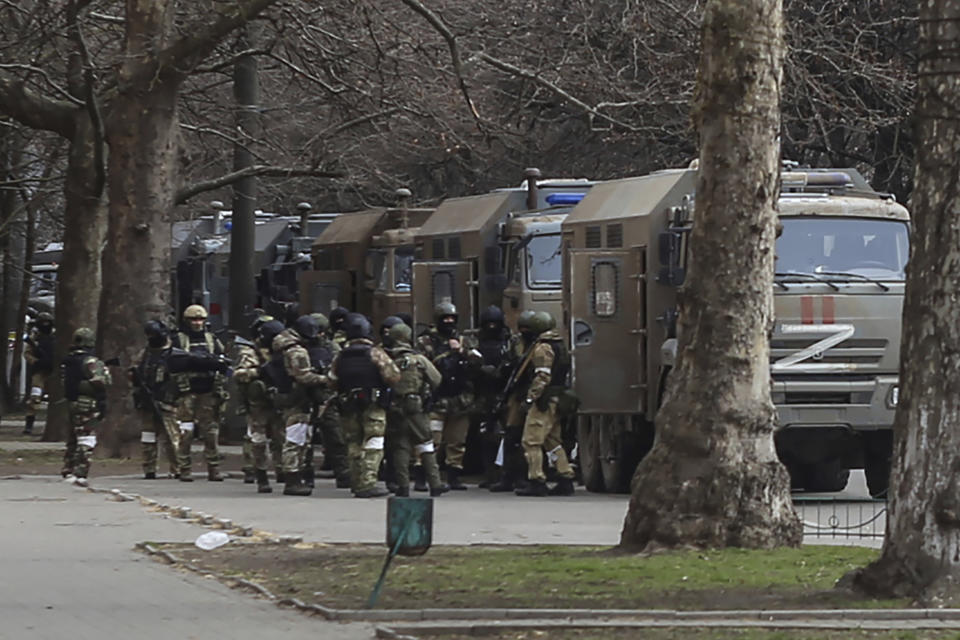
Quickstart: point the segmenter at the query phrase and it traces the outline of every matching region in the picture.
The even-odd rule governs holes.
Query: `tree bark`
[[[957,111],[960,98],[960,3],[956,0],[933,0],[920,4],[920,36],[918,92],[915,121],[917,148],[915,185],[910,206],[913,213],[912,244],[904,305],[899,404],[894,422],[894,453],[886,536],[880,558],[866,568],[850,573],[842,583],[879,596],[912,597],[931,606],[957,606],[960,602],[960,398],[960,328],[956,319],[960,316],[960,216],[960,122]]]
[[[803,530],[791,503],[789,475],[776,457],[773,441],[775,410],[770,397],[768,336],[772,327],[775,208],[779,185],[779,95],[784,51],[781,1],[777,0],[710,0],[705,9],[697,118],[701,143],[699,172],[687,283],[680,293],[679,356],[659,417],[654,448],[642,461],[633,480],[634,489],[621,535],[621,547],[630,550],[685,546],[766,548],[800,544]]]

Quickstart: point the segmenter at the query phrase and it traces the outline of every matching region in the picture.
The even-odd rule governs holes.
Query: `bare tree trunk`
[[[960,128],[957,106],[960,100],[960,0],[933,0],[920,4],[920,35],[918,95],[915,120],[917,147],[915,183],[911,204],[913,215],[912,248],[905,295],[899,402],[894,422],[894,455],[886,536],[881,557],[866,568],[850,574],[844,582],[871,594],[896,597],[913,597],[935,606],[956,606],[960,601],[960,443],[960,342],[960,302],[956,299],[960,286]]]
[[[10,383],[14,393],[19,386],[21,377],[21,361],[23,354],[23,337],[26,329],[25,322],[32,278],[28,267],[31,263],[35,248],[36,211],[34,206],[31,202],[26,208],[26,215],[24,253],[24,262],[25,268],[22,275],[22,283],[20,291],[20,296],[17,307],[16,336],[12,357],[13,365],[11,369]]]
[[[680,294],[679,358],[657,421],[656,443],[635,472],[633,492],[621,536],[621,547],[631,550],[681,546],[766,548],[801,543],[802,529],[791,504],[789,475],[776,458],[773,441],[775,410],[770,397],[768,336],[772,327],[775,208],[779,182],[779,93],[784,49],[781,0],[710,0],[705,11],[699,85],[700,168],[687,283]]]
[[[6,341],[9,330],[16,322],[14,305],[7,305],[7,301],[17,297],[14,284],[17,280],[16,266],[20,260],[14,254],[13,232],[14,228],[13,221],[18,212],[16,201],[17,192],[13,188],[0,192],[0,269],[2,269],[2,281],[0,281],[0,299],[4,304],[0,314],[0,338],[3,342],[2,359],[0,359],[0,413],[8,412],[14,401],[13,390],[9,382]],[[0,144],[0,181],[8,176],[13,177],[12,171],[19,163],[19,147],[21,143],[18,136],[8,135]],[[15,368],[15,361],[10,369]]]

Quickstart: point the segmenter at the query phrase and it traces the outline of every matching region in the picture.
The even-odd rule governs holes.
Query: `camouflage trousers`
[[[289,474],[301,472],[306,468],[307,462],[312,460],[312,447],[313,429],[309,421],[310,417],[301,407],[292,407],[284,411],[283,420],[285,427],[285,436],[282,451],[282,467],[285,474]]]
[[[243,471],[268,470],[268,450],[275,472],[283,469],[282,456],[284,441],[284,426],[282,418],[271,405],[254,405],[249,408],[246,415],[247,430],[243,440]]]
[[[30,387],[25,402],[25,416],[35,416],[37,411],[41,404],[44,395],[47,391],[47,384],[50,374],[46,372],[33,372],[30,377]]]
[[[219,427],[221,414],[221,400],[215,393],[188,393],[180,398],[177,415],[179,421],[180,441],[178,460],[181,466],[180,471],[182,477],[191,475],[192,462],[191,447],[195,437],[202,437],[204,444],[204,458],[208,469],[216,469],[221,461],[218,446]]]
[[[429,423],[426,415],[415,406],[393,407],[387,414],[387,431],[391,436],[388,451],[392,458],[396,483],[401,487],[409,485],[410,479],[409,469],[412,457],[423,466],[429,486],[436,489],[442,485]],[[411,404],[420,405],[419,395],[410,399]],[[405,403],[407,399],[401,399],[401,403]]]
[[[77,411],[72,405],[69,410],[69,419],[71,427],[68,433],[64,462],[63,475],[73,474],[78,477],[86,478],[89,474],[92,452],[97,442],[95,431],[100,422],[97,414],[91,411]]]
[[[466,449],[466,442],[470,424],[470,414],[465,412],[430,412],[429,417],[429,426],[432,433],[432,439],[436,448],[443,447],[446,466],[459,469],[463,469],[463,461]]]
[[[350,469],[351,488],[355,493],[376,487],[379,469],[383,456],[386,427],[386,411],[376,403],[362,404],[354,402],[345,402],[341,408],[341,424],[346,442]]]
[[[541,482],[546,480],[543,468],[543,451],[546,450],[550,463],[555,466],[559,476],[565,478],[573,478],[574,474],[563,447],[560,421],[557,415],[557,399],[550,399],[547,411],[542,411],[535,405],[530,408],[527,414],[522,433],[522,445],[528,468],[528,479]]]
[[[157,469],[158,453],[160,448],[164,448],[164,454],[169,464],[170,474],[177,474],[182,466],[190,466],[181,459],[180,444],[180,430],[175,409],[171,407],[170,409],[160,408],[159,414],[151,410],[140,410],[142,466],[144,473],[155,473]]]
[[[317,425],[320,431],[324,454],[324,462],[329,464],[329,468],[333,470],[337,478],[346,479],[350,477],[350,469],[346,444],[340,421],[340,411],[338,398],[334,398],[327,405]]]

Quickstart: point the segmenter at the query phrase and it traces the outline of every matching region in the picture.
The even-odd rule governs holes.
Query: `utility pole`
[[[257,193],[257,178],[252,176],[241,179],[234,183],[233,190],[231,240],[229,262],[230,278],[228,320],[229,328],[242,332],[249,325],[248,317],[255,303],[254,249],[255,245],[255,216]],[[259,110],[260,92],[257,57],[250,53],[246,53],[237,59],[234,69],[234,93],[236,105],[236,120],[234,152],[234,170],[241,170],[254,165],[255,161],[251,147],[260,136],[261,126]],[[237,44],[239,50],[249,52],[255,47],[259,26],[251,21],[240,33]]]

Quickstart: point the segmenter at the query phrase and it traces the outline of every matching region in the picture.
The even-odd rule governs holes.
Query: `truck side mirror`
[[[662,266],[676,266],[680,265],[681,234],[673,231],[665,231],[660,233],[658,237],[659,249],[659,261]]]

